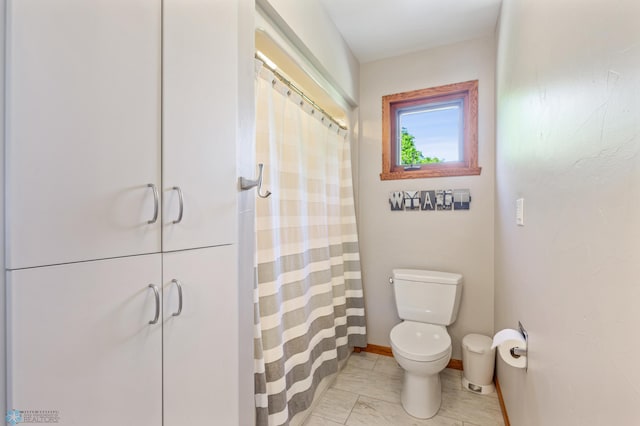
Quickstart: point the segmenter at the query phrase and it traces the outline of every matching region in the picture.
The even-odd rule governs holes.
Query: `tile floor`
[[[504,425],[498,399],[496,393],[485,395],[477,395],[463,389],[461,382],[462,371],[446,369],[441,373],[443,394],[442,405],[437,415],[433,418],[424,420],[415,418],[407,414],[403,409],[400,402],[400,395],[402,380],[402,371],[393,358],[370,353],[353,353],[344,369],[339,373],[333,386],[328,389],[303,426],[416,426],[421,425],[444,426],[489,426]]]

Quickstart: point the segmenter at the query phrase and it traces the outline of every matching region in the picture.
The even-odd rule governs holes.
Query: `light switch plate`
[[[519,226],[524,226],[524,198],[520,198],[516,200],[516,224]]]

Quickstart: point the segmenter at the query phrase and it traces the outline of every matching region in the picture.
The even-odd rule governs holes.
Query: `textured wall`
[[[404,56],[362,64],[360,76],[361,84],[358,193],[359,203],[358,213],[369,343],[389,346],[389,332],[398,321],[392,289],[388,282],[392,269],[407,267],[457,272],[464,275],[465,281],[458,320],[449,329],[453,342],[453,358],[461,359],[460,341],[464,335],[473,332],[493,334],[493,299],[494,125],[494,94],[495,40],[490,38],[465,42]],[[381,181],[381,97],[385,95],[475,79],[479,79],[479,165],[483,168],[480,176]],[[388,201],[388,192],[397,190],[450,189],[470,188],[472,197],[471,210],[454,212],[391,212]]]
[[[640,379],[638,327],[640,320],[640,100],[640,3],[636,0],[504,0],[500,25],[497,68],[496,270],[496,328],[514,327],[520,319],[530,333],[529,372],[498,365],[499,376],[512,424],[520,426],[549,425],[640,425]],[[525,227],[515,226],[515,199],[525,198]]]

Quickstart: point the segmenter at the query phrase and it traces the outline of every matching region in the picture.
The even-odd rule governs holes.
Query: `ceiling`
[[[494,32],[502,0],[320,0],[360,63],[364,63],[401,55],[467,40],[483,37]]]

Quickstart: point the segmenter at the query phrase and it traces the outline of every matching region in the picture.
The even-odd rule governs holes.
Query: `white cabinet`
[[[58,410],[63,426],[134,425],[138,426],[238,424],[238,312],[236,288],[236,216],[237,6],[234,2],[209,0],[10,0],[7,7],[7,223],[9,406],[21,410]],[[157,324],[148,324],[155,314],[155,293],[149,285],[159,285],[160,315]],[[172,315],[177,309],[178,284],[182,285],[183,307],[181,315]]]
[[[238,343],[236,292],[236,271],[234,266],[236,253],[233,245],[163,254],[164,307],[163,344],[164,426],[205,425],[238,425],[238,395],[237,383],[238,359],[236,350]],[[180,289],[182,296],[182,308],[180,312]]]
[[[60,424],[67,426],[110,426],[117,424],[148,426],[170,426],[218,424],[237,424],[238,415],[237,364],[237,321],[235,247],[230,245],[210,248],[18,270],[8,272],[8,368],[10,380],[8,386],[9,406],[21,410],[55,410],[61,416]],[[148,324],[156,316],[155,293],[149,284],[159,289],[160,317],[156,324]]]
[[[211,0],[164,0],[163,39],[163,193],[164,204],[163,225],[163,251],[168,251],[225,244],[235,240],[235,230],[229,226],[235,214],[235,192],[236,188],[235,151],[237,104],[237,44],[233,40],[236,36],[237,6],[234,2]],[[183,196],[181,221],[175,223],[180,217],[180,190]]]
[[[149,284],[161,287],[161,254],[98,261],[12,271],[8,273],[7,295],[8,309],[8,407],[23,410],[56,410],[61,418],[59,424],[67,426],[112,426],[118,424],[148,426],[160,426],[162,422],[162,333],[161,320],[153,325],[148,323],[155,317],[155,295]]]
[[[160,220],[150,225],[154,210],[153,191],[146,185],[154,183],[160,191],[161,0],[14,0],[7,4],[7,146],[7,268],[13,269],[160,251]]]
[[[229,226],[235,213],[235,149],[237,102],[237,45],[235,39],[237,6],[232,2],[189,0],[58,0],[52,1],[24,0],[13,1],[8,11],[8,122],[7,145],[8,269],[12,269],[227,244],[235,240],[234,228]]]

